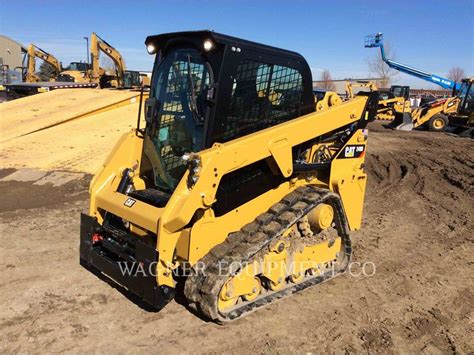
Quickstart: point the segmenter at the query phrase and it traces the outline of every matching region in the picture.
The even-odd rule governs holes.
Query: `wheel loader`
[[[362,93],[350,100],[317,111],[313,92],[311,72],[306,60],[297,53],[209,31],[194,31],[163,34],[146,37],[147,51],[155,56],[150,95],[144,104],[145,128],[140,123],[140,111],[136,129],[123,135],[91,182],[89,211],[81,215],[80,264],[122,290],[133,300],[144,307],[159,310],[174,298],[178,288],[191,308],[212,321],[224,323],[237,319],[279,299],[340,275],[348,268],[352,251],[350,232],[360,229],[367,177],[364,166],[368,135],[367,124],[376,118],[378,91]]]

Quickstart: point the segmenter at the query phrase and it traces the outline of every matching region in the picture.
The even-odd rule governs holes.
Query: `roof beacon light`
[[[213,48],[213,44],[211,40],[207,39],[206,41],[205,39],[203,46],[205,51],[209,51]]]

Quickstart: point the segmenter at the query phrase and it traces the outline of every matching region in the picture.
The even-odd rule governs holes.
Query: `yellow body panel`
[[[358,157],[343,159],[336,159],[332,164],[330,179],[331,188],[340,194],[351,231],[360,229],[362,217],[362,210],[366,185],[367,176],[363,170],[363,165],[365,157],[367,137],[367,133],[359,129],[351,138],[347,143],[345,147],[355,147],[354,154],[357,154],[357,149],[361,150],[362,154]],[[352,154],[352,148],[348,151],[344,150],[340,154]]]

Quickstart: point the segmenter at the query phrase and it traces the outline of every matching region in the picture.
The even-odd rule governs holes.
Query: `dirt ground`
[[[121,293],[79,266],[79,213],[87,209],[87,186],[90,175],[55,188],[51,185],[37,185],[32,181],[0,181],[1,208],[0,283],[0,352],[151,352],[208,353],[367,352],[474,352],[473,291],[473,193],[474,159],[471,140],[426,132],[397,132],[383,129],[377,122],[370,134],[366,169],[369,176],[362,230],[353,234],[354,262],[375,266],[375,274],[368,276],[345,275],[276,303],[231,324],[221,326],[201,320],[179,303],[173,302],[159,313],[144,311]],[[0,178],[15,172],[11,169],[0,173]]]

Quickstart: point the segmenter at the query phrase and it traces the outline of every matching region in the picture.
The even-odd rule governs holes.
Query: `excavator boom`
[[[113,62],[115,66],[116,70],[117,86],[119,87],[123,86],[124,82],[124,78],[126,69],[125,63],[119,51],[105,41],[94,32],[93,32],[91,36],[91,43],[90,48],[92,68],[92,76],[94,81],[99,81],[102,75],[99,62],[100,52],[102,52],[108,56]]]
[[[37,82],[40,80],[36,73],[36,58],[42,59],[42,60],[50,65],[55,69],[57,73],[61,73],[61,65],[57,58],[51,54],[41,49],[33,44],[30,44],[27,51],[28,59],[27,71],[25,81],[28,82]]]

